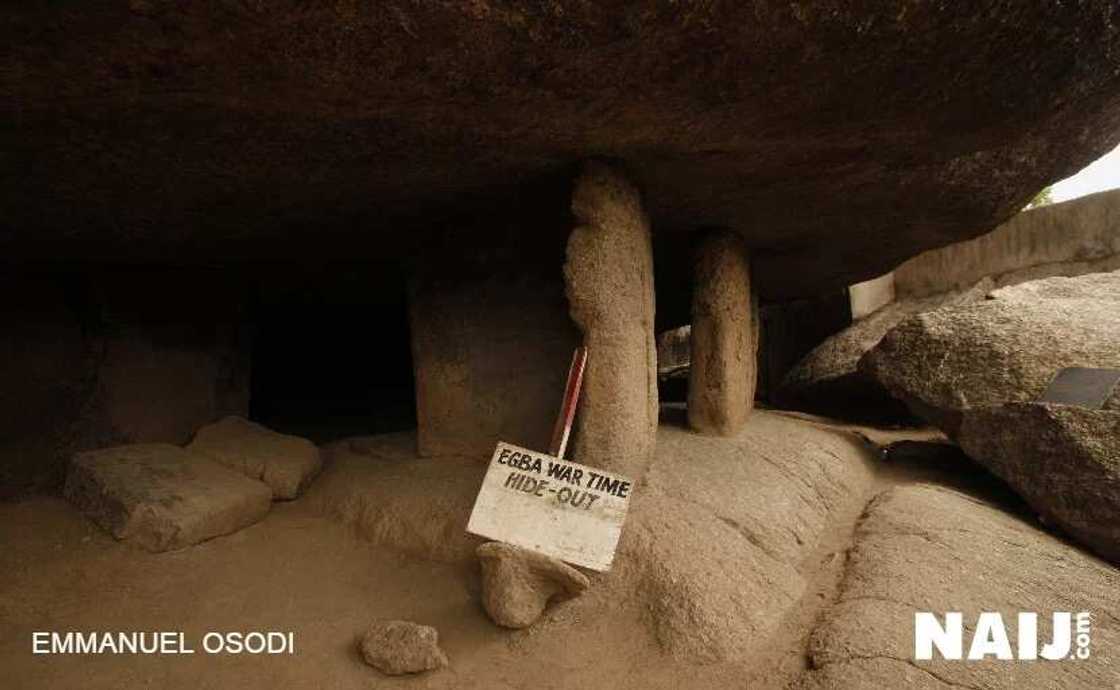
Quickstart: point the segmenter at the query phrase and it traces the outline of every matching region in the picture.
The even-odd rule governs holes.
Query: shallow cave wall
[[[11,270],[5,273],[0,308],[4,322],[0,345],[0,497],[9,498],[34,490],[52,490],[60,484],[69,458],[75,451],[126,442],[187,442],[197,427],[227,414],[248,414],[250,373],[249,332],[244,319],[245,283],[235,276],[215,270],[65,267],[46,270]]]
[[[454,220],[467,225],[458,232],[442,232],[412,275],[409,292],[409,309],[416,388],[418,448],[421,455],[467,454],[486,461],[499,440],[546,452],[561,400],[573,351],[580,344],[580,334],[570,318],[564,290],[563,267],[567,234],[572,229],[567,195],[551,193],[522,200],[517,207],[477,228],[477,220]],[[567,185],[556,185],[555,193],[567,191]]]
[[[417,385],[418,441],[421,455],[474,454],[487,459],[499,439],[542,452],[547,450],[553,425],[560,406],[567,372],[574,348],[579,344],[579,335],[569,320],[561,281],[514,275],[471,280],[423,279],[416,286],[411,310]]]

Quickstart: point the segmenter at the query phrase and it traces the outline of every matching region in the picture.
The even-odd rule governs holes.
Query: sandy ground
[[[420,561],[407,562],[356,540],[335,524],[308,515],[298,503],[277,505],[264,521],[243,531],[177,552],[152,555],[115,542],[59,499],[41,498],[0,507],[0,664],[13,687],[41,688],[318,687],[329,688],[372,687],[377,674],[359,662],[353,638],[376,617],[409,617],[438,625],[448,653],[461,658],[483,646],[504,644],[501,637],[478,613],[467,572]],[[30,654],[32,630],[155,630],[185,631],[188,643],[199,650],[206,631],[295,631],[296,655],[35,656]]]
[[[411,687],[467,688],[680,687],[690,679],[703,679],[703,687],[734,687],[744,670],[724,667],[684,668],[662,657],[637,620],[610,616],[587,622],[584,632],[555,641],[554,654],[543,658],[533,632],[511,633],[491,625],[479,605],[477,572],[470,568],[400,557],[355,538],[343,526],[311,515],[298,503],[278,504],[264,521],[243,531],[177,552],[155,555],[116,543],[59,499],[45,497],[0,507],[0,543],[0,663],[7,688],[344,688]],[[451,667],[420,677],[389,678],[363,664],[356,651],[356,637],[376,618],[403,618],[436,626]],[[183,631],[195,655],[48,656],[31,654],[32,631],[154,630]],[[207,631],[294,631],[295,655],[201,654],[201,638]],[[604,649],[603,639],[619,641]]]
[[[345,527],[315,514],[306,500],[276,504],[265,520],[243,531],[176,552],[154,555],[114,541],[59,498],[39,497],[0,506],[0,667],[4,672],[3,688],[369,688],[378,687],[519,688],[782,687],[805,667],[805,641],[817,617],[833,596],[858,513],[832,524],[800,571],[811,579],[807,594],[758,657],[737,663],[696,668],[664,657],[633,613],[612,615],[610,602],[603,602],[604,616],[568,627],[553,640],[542,640],[534,629],[516,634],[492,626],[479,606],[477,566],[446,564],[405,557],[361,540]],[[361,662],[354,642],[370,621],[379,618],[402,618],[436,626],[451,667],[422,677],[387,678]],[[173,656],[48,656],[31,654],[33,630],[61,631],[181,630],[197,654]],[[295,655],[203,654],[200,641],[207,631],[294,631]]]

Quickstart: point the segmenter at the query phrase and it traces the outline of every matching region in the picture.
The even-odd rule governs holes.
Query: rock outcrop
[[[877,344],[888,331],[912,315],[981,300],[991,290],[1055,276],[1076,276],[1120,268],[1120,236],[1114,230],[1120,219],[1120,191],[1115,190],[1021,212],[988,234],[924,253],[909,260],[884,277],[894,294],[893,300],[823,341],[788,372],[775,400],[780,406],[846,417],[863,408],[882,417],[899,415],[897,404],[887,391],[858,369],[858,359]],[[857,287],[873,293],[875,288],[869,283],[850,287],[855,310]]]
[[[478,546],[477,553],[482,569],[482,603],[488,615],[497,625],[516,629],[528,627],[538,619],[551,601],[572,598],[582,593],[590,584],[588,578],[576,569],[558,560],[511,545],[497,542],[489,542]]]
[[[1003,479],[1045,519],[1107,559],[1120,565],[1120,410],[1093,410],[1075,406],[1038,403],[1013,403],[1008,405],[968,410],[956,436],[965,452]]]
[[[741,428],[753,408],[757,380],[758,302],[751,289],[749,258],[741,236],[729,231],[713,231],[704,238],[695,257],[692,315],[689,352],[688,417],[690,426],[699,432],[720,435],[733,435]]]
[[[231,416],[199,429],[187,449],[205,456],[248,477],[262,481],[270,487],[275,499],[292,499],[298,497],[319,472],[322,466],[319,449],[311,442],[302,438],[276,432],[241,417]]]
[[[766,644],[807,587],[801,564],[820,543],[831,525],[857,518],[872,489],[877,455],[854,435],[764,410],[756,410],[738,435],[731,437],[702,436],[666,423],[659,428],[655,462],[634,495],[613,567],[577,598],[550,608],[523,634],[543,637],[561,634],[583,635],[583,628],[565,628],[574,621],[588,622],[636,618],[659,650],[679,664],[719,664],[747,658]],[[319,511],[352,527],[356,533],[388,550],[467,565],[474,559],[479,539],[464,532],[482,473],[476,458],[417,458],[410,434],[364,438],[327,447],[331,459],[323,475],[310,489],[304,501]]]
[[[377,621],[371,625],[360,641],[359,647],[363,658],[368,664],[388,675],[400,675],[418,673],[442,668],[448,666],[448,659],[438,643],[438,631],[432,627],[401,620]]]
[[[860,368],[921,415],[955,437],[967,409],[1036,400],[1059,370],[1068,367],[1120,367],[1120,272],[1087,275],[1075,278],[1051,278],[996,290],[983,302],[925,313],[909,318],[885,336],[860,362]],[[1104,404],[1107,409],[1120,409],[1120,391]]]
[[[914,299],[902,299],[891,303],[856,321],[848,328],[824,340],[787,373],[775,395],[775,402],[783,407],[849,418],[856,416],[876,416],[901,417],[906,413],[884,388],[859,368],[860,358],[877,345],[890,330],[911,316],[944,307],[961,305],[981,300],[992,286],[991,280],[983,280],[970,289],[960,293],[950,293]]]
[[[69,501],[117,539],[134,543],[150,551],[157,552],[177,549],[238,530],[256,522],[267,514],[273,496],[269,487],[197,454],[169,444],[136,444],[80,453],[73,458],[67,477],[64,492]]]
[[[648,222],[637,189],[619,173],[601,162],[587,162],[572,192],[572,210],[578,224],[572,231],[568,243],[564,272],[571,317],[583,334],[588,353],[580,404],[580,421],[571,458],[581,463],[640,478],[652,459],[658,420],[658,400],[654,330],[654,274]]]
[[[875,499],[857,528],[838,598],[811,636],[809,653],[811,669],[802,676],[800,687],[834,690],[909,687],[942,690],[951,687],[1002,687],[1065,688],[1112,687],[1117,679],[1114,651],[1120,640],[1116,593],[1120,587],[1120,571],[1070,546],[982,495],[921,484],[892,489]],[[1013,655],[1017,647],[1017,623],[1019,612],[1037,612],[1039,646],[1052,640],[1049,621],[1054,612],[1091,613],[1090,657],[1078,660],[1008,662],[990,656],[978,661],[943,660],[935,650],[933,660],[915,660],[915,612],[930,612],[942,618],[950,611],[964,614],[963,653],[968,654],[980,612],[999,612],[1007,627]]]

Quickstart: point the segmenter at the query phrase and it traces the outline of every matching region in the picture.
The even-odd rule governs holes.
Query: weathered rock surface
[[[860,369],[870,375],[913,410],[954,436],[960,426],[962,414],[969,409],[1036,400],[1059,369],[1072,366],[1120,368],[1120,272],[1087,275],[1074,278],[1056,277],[996,290],[983,302],[925,313],[910,318],[891,331],[860,362]],[[1106,409],[1120,409],[1120,390],[1105,403]]]
[[[690,359],[687,414],[690,426],[699,432],[720,435],[732,435],[741,428],[753,408],[757,379],[758,319],[757,297],[752,294],[749,259],[742,237],[728,231],[715,231],[706,236],[698,249],[695,259],[691,330],[689,351]]]
[[[846,418],[864,413],[903,416],[905,412],[889,392],[859,368],[859,359],[877,345],[890,330],[911,316],[945,307],[971,303],[982,299],[992,286],[991,280],[983,280],[972,288],[959,293],[950,293],[914,299],[899,299],[856,321],[849,327],[823,341],[788,372],[776,394],[775,402],[782,407],[841,416]]]
[[[1011,286],[1002,287],[990,293],[989,298],[1010,302],[1035,303],[1040,300],[1085,300],[1098,303],[1103,307],[1120,302],[1120,271],[1091,273],[1073,277],[1059,276],[1025,282]],[[1082,305],[1061,303],[1056,306],[1072,309]]]
[[[779,562],[797,567],[836,516],[858,505],[872,482],[876,455],[856,435],[758,409],[737,436],[724,438],[699,436],[673,426],[663,426],[659,432],[658,460],[648,476],[648,488],[640,487],[639,494],[656,493],[681,502],[680,511],[713,517],[747,538],[755,546]]]
[[[482,569],[482,603],[490,618],[500,626],[517,629],[527,627],[537,620],[551,601],[574,598],[586,590],[590,583],[584,574],[561,561],[514,546],[498,542],[489,542],[478,546],[477,553]]]
[[[614,589],[637,587],[645,607],[644,620],[663,652],[684,664],[717,664],[746,656],[766,643],[778,628],[783,616],[801,596],[806,584],[795,565],[772,556],[753,541],[754,534],[715,511],[701,509],[679,498],[652,492],[636,501],[616,558],[628,565],[627,575]]]
[[[424,672],[448,666],[448,659],[438,643],[438,631],[432,627],[401,620],[375,621],[360,640],[360,650],[366,663],[388,675],[399,675]]]
[[[1064,688],[1113,687],[1117,681],[1117,644],[1120,640],[1120,571],[1052,536],[1027,521],[974,496],[929,484],[890,489],[872,503],[857,530],[838,598],[810,639],[811,670],[803,674],[801,687],[828,689],[900,687],[932,688]],[[1017,662],[997,660],[943,661],[935,650],[933,661],[914,660],[914,619],[919,610],[942,615],[949,611],[962,611],[965,624],[964,650],[967,654],[979,612],[1001,612],[1015,651],[1018,612],[1038,612],[1040,645],[1050,640],[1048,621],[1053,611],[1091,612],[1091,656],[1086,660]]]
[[[275,499],[292,499],[298,497],[323,467],[319,449],[311,442],[302,438],[277,432],[240,417],[230,416],[199,429],[187,449],[203,455],[248,477],[262,481],[270,487]]]
[[[957,438],[965,452],[1004,480],[1049,522],[1055,524],[1077,540],[1112,562],[1120,564],[1120,411],[1087,409],[1075,406],[1034,403],[1015,403],[1009,405],[969,410],[964,416]]]
[[[182,548],[213,537],[230,533],[257,522],[268,513],[272,497],[269,487],[197,454],[169,444],[136,444],[80,453],[73,458],[67,477],[64,492],[68,500],[116,538],[134,543],[150,551],[158,552]]]
[[[819,544],[829,525],[856,518],[872,488],[874,455],[856,436],[757,409],[737,436],[726,437],[701,436],[680,428],[664,425],[659,431],[657,460],[634,499],[616,559],[620,570],[611,583],[608,596],[626,599],[636,596],[623,592],[636,589],[643,618],[663,652],[684,665],[711,664],[750,657],[769,642],[806,589],[805,560]],[[571,605],[578,610],[590,593]],[[597,602],[587,601],[589,617]]]
[[[6,55],[0,177],[12,181],[4,196],[0,257],[209,258],[323,254],[354,257],[356,244],[381,254],[426,239],[403,227],[432,226],[448,206],[516,193],[516,183],[552,174],[588,154],[624,159],[647,196],[656,227],[684,231],[702,227],[742,228],[752,248],[767,251],[756,276],[766,294],[807,295],[876,275],[922,249],[981,233],[1015,212],[1044,185],[1074,172],[1113,146],[1120,123],[1115,57],[1120,41],[1114,2],[995,4],[964,13],[945,3],[886,6],[877,2],[656,3],[628,6],[562,0],[547,4],[492,0],[483,2],[332,4],[279,3],[264,10],[254,3],[87,3],[13,8],[0,31]]]
[[[658,420],[658,400],[654,330],[654,273],[648,221],[637,189],[614,169],[598,162],[588,162],[577,180],[572,196],[572,210],[578,224],[569,237],[564,273],[571,317],[583,334],[588,356],[581,395],[580,420],[571,457],[576,461],[639,479],[652,460]]]

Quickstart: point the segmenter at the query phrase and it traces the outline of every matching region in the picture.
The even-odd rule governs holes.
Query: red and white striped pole
[[[582,384],[582,380],[588,354],[586,346],[579,346],[574,352],[568,374],[566,386],[561,408],[554,427],[549,453],[555,457],[563,459],[573,423]]]

